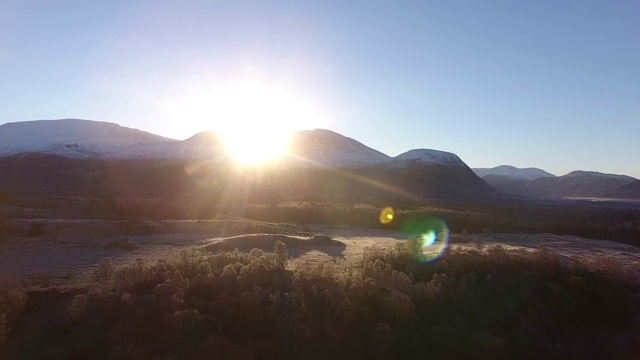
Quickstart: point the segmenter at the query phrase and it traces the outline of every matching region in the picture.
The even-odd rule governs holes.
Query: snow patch
[[[0,155],[5,156],[22,153],[35,152],[49,153],[74,158],[94,157],[111,153],[125,147],[144,144],[152,144],[172,140],[139,130],[123,127],[113,123],[74,119],[64,119],[62,120],[42,120],[8,123],[0,125]]]
[[[397,156],[392,160],[401,162],[416,161],[422,163],[439,165],[454,166],[466,166],[458,156],[452,153],[429,149],[413,149]]]
[[[289,158],[289,162],[296,165],[351,166],[358,166],[378,163],[390,159],[390,157],[355,140],[332,131],[321,129],[317,129],[312,131],[299,131],[292,134],[289,151],[291,155]]]
[[[171,141],[149,144],[145,144],[130,146],[104,156],[106,158],[112,158],[125,159],[129,158],[138,159],[208,159],[227,155],[220,139],[216,133],[209,131],[205,131],[195,135],[190,138],[183,141]]]

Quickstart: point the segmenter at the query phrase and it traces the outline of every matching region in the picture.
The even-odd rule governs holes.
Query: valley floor
[[[0,359],[89,358],[102,359],[207,358],[334,358],[424,358],[424,348],[435,358],[468,359],[546,358],[637,359],[640,352],[637,340],[640,333],[640,248],[614,242],[548,234],[451,234],[447,252],[440,260],[425,264],[415,260],[435,248],[421,248],[416,236],[396,231],[320,225],[300,225],[263,222],[231,217],[205,221],[128,221],[51,219],[5,220],[0,245]],[[217,253],[204,255],[193,249]]]
[[[26,220],[14,220],[8,225],[15,230],[0,243],[0,272],[11,273],[30,278],[35,282],[57,285],[88,282],[92,281],[92,271],[103,258],[111,258],[115,267],[127,265],[141,259],[148,263],[154,263],[160,259],[170,258],[183,251],[226,241],[230,249],[237,247],[248,252],[253,246],[269,251],[273,249],[273,242],[233,243],[242,239],[241,233],[275,233],[284,234],[294,241],[286,242],[289,253],[293,257],[291,264],[332,262],[339,261],[356,262],[361,259],[365,249],[372,248],[386,249],[408,237],[398,231],[315,225],[303,226],[255,222],[237,219],[232,222],[244,222],[244,230],[221,225],[219,221],[132,221],[53,219],[30,219]],[[640,248],[607,240],[594,240],[573,236],[542,234],[452,234],[449,249],[475,249],[481,251],[497,246],[513,251],[531,251],[542,246],[555,251],[561,255],[565,261],[576,260],[594,269],[621,274],[631,282],[640,282]],[[325,235],[335,240],[327,243],[303,241],[313,235]],[[252,225],[246,231],[246,223]]]

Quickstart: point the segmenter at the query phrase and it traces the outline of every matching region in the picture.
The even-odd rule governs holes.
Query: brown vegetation
[[[195,251],[184,252],[177,258],[152,264],[139,261],[113,271],[108,259],[99,265],[94,284],[79,288],[24,291],[24,285],[14,278],[1,288],[0,319],[7,339],[0,349],[1,358],[133,358],[137,359],[166,358],[422,358],[426,357],[455,359],[476,358],[637,358],[640,354],[633,341],[640,335],[633,321],[639,317],[631,296],[639,284],[626,284],[616,279],[614,274],[593,272],[576,263],[564,263],[558,255],[544,247],[533,252],[509,252],[498,246],[481,253],[473,250],[449,252],[436,263],[422,263],[415,260],[419,245],[405,241],[392,248],[367,250],[358,263],[342,261],[323,263],[313,266],[303,262],[288,263],[288,251],[284,243],[277,242],[272,252],[254,249],[246,253],[237,250],[212,254]]]

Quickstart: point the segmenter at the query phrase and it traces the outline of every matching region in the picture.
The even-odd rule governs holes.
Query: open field
[[[151,263],[174,256],[185,250],[198,249],[205,251],[225,250],[230,251],[236,247],[246,252],[253,248],[272,249],[276,240],[284,240],[295,263],[315,264],[340,260],[351,262],[359,261],[364,251],[372,248],[385,249],[407,239],[407,235],[395,230],[365,229],[340,226],[279,224],[239,219],[201,221],[125,221],[82,219],[25,219],[9,221],[4,225],[11,230],[0,245],[0,272],[9,272],[58,284],[84,282],[91,281],[92,271],[103,258],[110,258],[115,266],[124,266],[138,259]],[[565,258],[620,273],[640,282],[640,249],[633,246],[605,240],[596,240],[567,235],[562,236],[550,234],[481,234],[452,234],[449,249],[483,249],[499,245],[510,251],[524,250],[531,251],[543,246],[555,251]],[[333,241],[327,242],[307,241],[314,235],[331,237]],[[227,242],[224,248],[216,248],[215,243]],[[247,236],[241,234],[259,234]]]

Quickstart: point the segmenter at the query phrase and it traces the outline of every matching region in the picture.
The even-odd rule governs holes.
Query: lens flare
[[[437,238],[437,237],[436,233],[432,230],[427,231],[429,232],[424,233],[421,237],[423,242],[422,243],[423,246],[428,247],[432,246],[435,242]]]
[[[440,258],[445,252],[449,243],[449,230],[446,224],[443,220],[436,218],[426,218],[422,219],[407,219],[402,226],[402,231],[416,248],[413,249],[415,258],[421,262],[431,262]]]
[[[391,223],[395,216],[393,208],[389,207],[385,207],[380,213],[379,219],[380,223],[384,224],[388,224]]]

